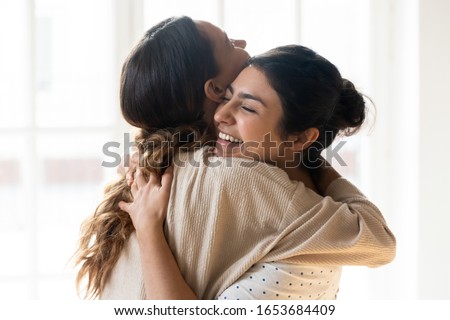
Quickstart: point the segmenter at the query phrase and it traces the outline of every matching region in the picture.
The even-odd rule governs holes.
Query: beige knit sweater
[[[203,161],[203,150],[180,155],[175,164],[174,178],[166,224],[166,232],[169,244],[185,279],[200,299],[214,299],[256,263],[278,261],[307,265],[362,265],[373,267],[388,263],[394,258],[396,246],[395,238],[378,209],[355,187],[343,178],[335,180],[328,188],[326,197],[322,197],[304,186],[301,182],[291,181],[283,170],[260,162],[251,162],[235,158],[209,158],[209,164]],[[102,299],[145,299],[137,239],[133,233],[102,293]]]

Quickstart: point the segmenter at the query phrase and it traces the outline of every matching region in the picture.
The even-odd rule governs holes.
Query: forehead
[[[258,91],[265,91],[270,85],[266,76],[262,71],[258,69],[251,65],[244,68],[240,73],[233,83],[234,86],[244,87],[242,88],[250,87],[254,88]]]
[[[267,77],[264,72],[253,66],[249,66],[244,69],[241,72],[232,84],[231,86],[237,95],[238,94],[247,93],[260,98],[266,106],[280,106],[281,104],[278,94],[275,90],[271,85]]]

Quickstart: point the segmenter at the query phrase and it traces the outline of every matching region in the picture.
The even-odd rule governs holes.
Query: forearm
[[[164,235],[163,228],[163,224],[166,216],[170,193],[171,184],[173,177],[173,167],[168,167],[160,178],[154,173],[148,171],[148,182],[143,176],[138,167],[131,184],[131,190],[134,199],[133,203],[120,202],[119,207],[124,211],[129,213],[136,231],[140,250],[142,271],[146,295],[146,299],[197,299],[194,293],[184,280]]]
[[[357,188],[344,178],[334,180],[328,187],[324,198],[308,211],[303,213],[296,223],[291,226],[292,230],[284,240],[288,243],[299,243],[301,248],[300,259],[294,258],[289,262],[307,264],[325,262],[330,265],[362,265],[374,267],[386,264],[394,259],[396,248],[396,240],[379,209],[362,194]]]
[[[160,227],[147,233],[144,238],[139,239],[142,270],[147,299],[158,300],[180,300],[197,299],[195,294],[185,281],[179,269],[175,259],[165,238],[163,229]]]

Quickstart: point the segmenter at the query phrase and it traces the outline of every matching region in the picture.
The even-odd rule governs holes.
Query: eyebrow
[[[263,106],[267,108],[266,104],[263,101],[260,97],[248,93],[242,92],[241,91],[238,95],[239,98],[242,99],[247,99],[254,100],[258,102],[263,105]],[[234,94],[234,89],[231,84],[230,86],[229,84],[228,89],[230,90],[231,94]]]

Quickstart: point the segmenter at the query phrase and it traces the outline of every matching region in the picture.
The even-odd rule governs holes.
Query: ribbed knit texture
[[[210,158],[209,164],[203,163],[203,151],[180,155],[175,166],[174,178],[166,223],[166,232],[169,244],[185,279],[200,299],[214,299],[257,262],[281,261],[306,265],[364,265],[373,267],[389,263],[395,257],[395,239],[378,209],[355,187],[345,179],[338,179],[329,186],[326,197],[319,196],[299,182],[291,181],[283,170],[260,162],[251,162],[236,158]],[[122,255],[104,291],[102,299],[140,299],[146,297],[134,295],[141,289],[128,289],[132,280],[136,288],[143,288],[139,259],[128,259]],[[130,244],[124,252],[134,250],[133,256],[139,255],[137,246]],[[125,278],[124,272],[128,273],[127,288],[122,287],[118,279]],[[137,240],[133,236],[129,242]]]
[[[130,237],[117,262],[110,276],[100,299],[109,300],[141,300],[145,299],[145,289],[143,279],[143,275],[141,270],[139,246],[135,232],[133,232]]]

